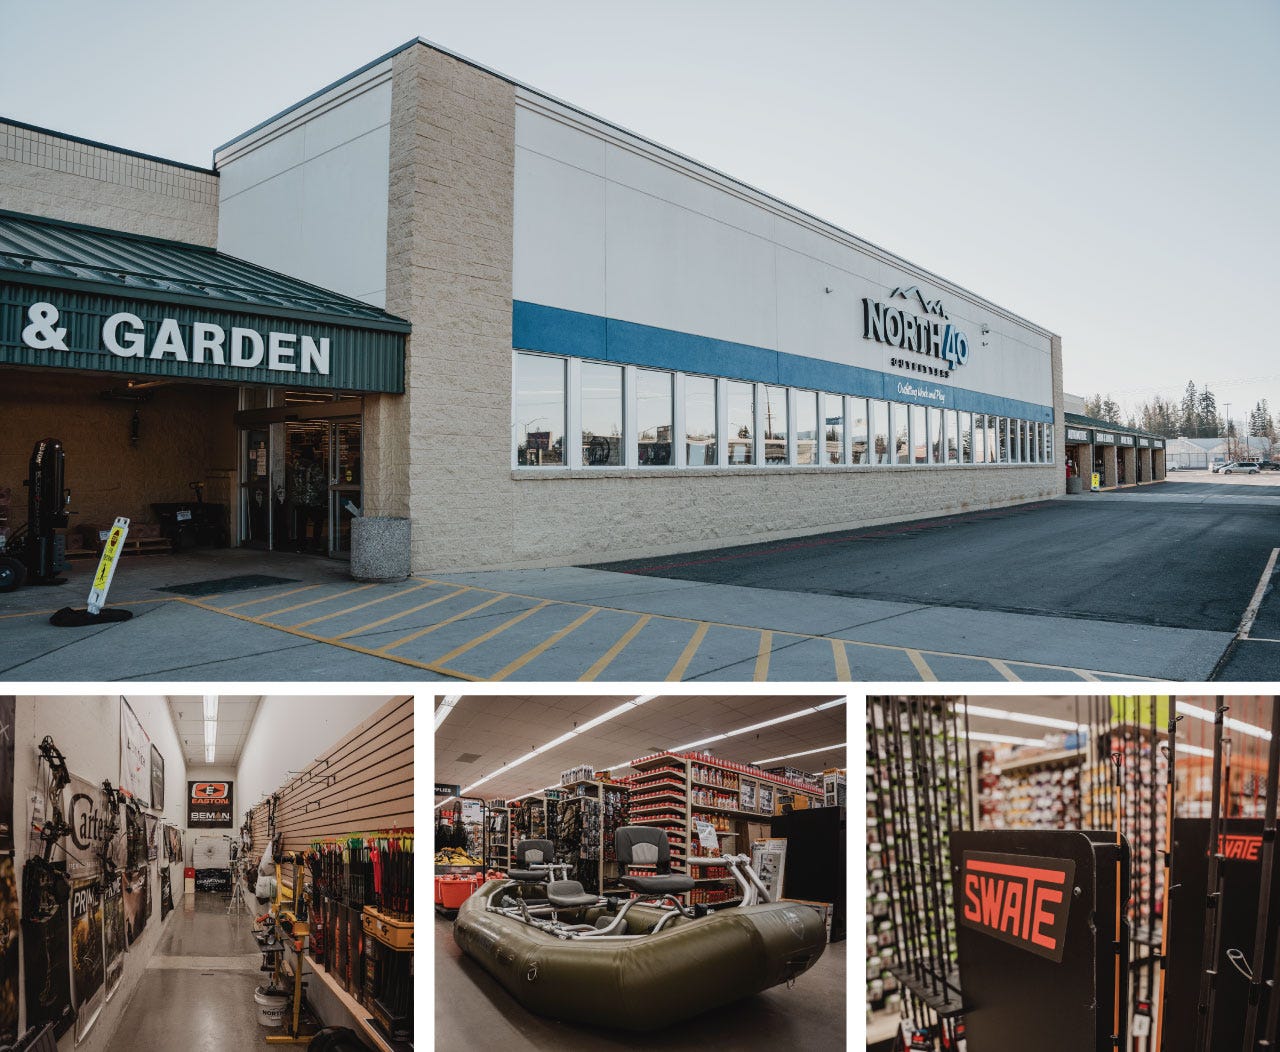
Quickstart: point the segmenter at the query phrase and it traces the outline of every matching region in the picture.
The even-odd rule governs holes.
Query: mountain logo
[[[896,298],[910,299],[914,296],[926,312],[947,319],[948,317],[943,306],[941,299],[928,300],[917,285],[904,287],[896,287],[891,293],[889,299]]]

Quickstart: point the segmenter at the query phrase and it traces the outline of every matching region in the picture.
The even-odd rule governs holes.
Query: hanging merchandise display
[[[148,854],[146,824],[141,810],[136,800],[125,796],[124,803],[126,842],[126,864],[129,869],[136,869],[146,864]]]
[[[95,1023],[103,1005],[105,972],[104,963],[103,906],[99,881],[96,877],[76,882],[73,886],[71,903],[72,965],[72,985],[76,1015],[76,1044],[80,1043]]]
[[[19,1012],[19,910],[18,891],[13,856],[0,856],[0,1047],[16,1043]]]
[[[65,861],[55,861],[55,852],[64,853],[62,842],[70,831],[64,812],[64,791],[70,780],[65,758],[48,735],[39,744],[38,791],[44,817],[38,832],[39,852],[28,857],[23,868],[22,905],[22,935],[27,1029],[51,1025],[57,1037],[68,1031],[74,1019],[70,985],[68,906],[71,892]]]
[[[158,834],[159,820],[157,816],[149,813],[144,813],[143,817],[146,842],[146,859],[150,862],[158,861],[159,856],[159,845]]]
[[[16,696],[0,695],[0,856],[12,855],[15,849],[14,832],[15,774],[15,726]]]

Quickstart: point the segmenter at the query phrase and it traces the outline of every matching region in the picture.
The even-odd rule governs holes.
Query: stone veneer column
[[[372,491],[366,499],[372,514],[409,514],[413,519],[413,570],[509,562],[513,524],[510,490],[511,321],[515,98],[512,85],[426,46],[413,46],[393,58],[386,308],[414,324],[407,351],[405,396],[370,399],[366,411],[366,442],[372,465]]]

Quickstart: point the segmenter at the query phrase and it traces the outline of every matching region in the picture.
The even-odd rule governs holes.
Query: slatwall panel
[[[413,829],[413,698],[401,697],[390,701],[279,790],[276,820],[284,852],[306,850],[313,841],[378,830]],[[265,804],[263,822],[265,847]]]
[[[266,849],[268,838],[268,803],[265,799],[251,809],[251,824],[252,848],[247,854],[255,867],[260,860]]]

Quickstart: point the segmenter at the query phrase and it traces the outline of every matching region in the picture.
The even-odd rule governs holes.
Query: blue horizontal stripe
[[[907,373],[899,375],[666,329],[516,300],[513,304],[513,348],[646,367],[681,371],[908,403],[921,404],[1036,421],[1053,422],[1052,406],[978,392]]]

